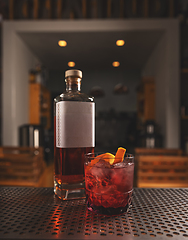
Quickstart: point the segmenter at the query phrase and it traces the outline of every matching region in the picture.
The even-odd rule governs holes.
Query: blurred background
[[[75,68],[83,71],[82,92],[86,93],[95,97],[96,109],[96,151],[115,152],[119,146],[125,147],[127,151],[136,155],[135,186],[141,187],[148,186],[188,186],[188,93],[188,0],[20,0],[0,0],[0,7],[0,147],[0,185],[29,186],[53,186],[53,99],[65,90],[64,72],[69,69]]]

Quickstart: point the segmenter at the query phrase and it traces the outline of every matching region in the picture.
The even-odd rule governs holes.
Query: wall
[[[3,31],[3,60],[2,64],[3,68],[2,77],[3,81],[2,86],[2,98],[3,102],[2,113],[3,117],[2,122],[2,128],[3,142],[2,140],[4,146],[18,146],[18,127],[23,124],[28,123],[28,90],[29,92],[28,83],[28,73],[30,69],[34,67],[37,62],[38,62],[36,58],[30,51],[20,38],[12,29],[11,25],[7,24],[4,24]]]
[[[163,36],[153,51],[144,68],[141,75],[151,75],[155,77],[156,87],[156,121],[161,128],[161,132],[164,137],[164,147],[169,148],[176,148],[180,147],[180,127],[179,112],[180,107],[179,103],[180,95],[180,82],[179,63],[180,65],[179,56],[179,24],[175,22],[174,27],[171,26],[164,32]]]
[[[156,107],[155,105],[156,113],[156,122],[160,128],[160,131],[163,136],[164,140],[164,144],[166,141],[166,119],[167,121],[166,112],[166,100],[165,102],[166,96],[166,87],[165,89],[166,81],[166,72],[165,70],[167,66],[166,58],[166,54],[164,50],[164,46],[166,45],[166,40],[165,33],[162,38],[160,40],[156,47],[151,54],[150,58],[148,60],[142,73],[143,76],[154,76],[155,80],[156,88]]]
[[[138,86],[140,79],[140,71],[136,70],[132,71],[120,70],[117,68],[111,68],[113,69],[108,69],[101,71],[96,71],[91,69],[90,71],[83,69],[82,92],[89,94],[92,87],[97,86],[102,87],[105,92],[105,96],[101,98],[95,98],[96,108],[96,114],[100,111],[108,111],[112,108],[119,112],[120,111],[136,112],[137,108],[136,103],[136,87]],[[65,90],[64,72],[50,71],[49,74],[48,88],[53,92],[55,92],[59,94]],[[113,92],[114,87],[119,83],[125,84],[129,90],[128,94],[122,95],[115,95]]]
[[[163,61],[163,58],[166,58],[166,66],[163,74],[161,70],[161,79],[165,80],[161,84],[164,90],[162,97],[160,97],[161,91],[158,90],[162,87],[157,87],[157,97],[161,99],[160,103],[157,107],[158,120],[162,119],[163,131],[166,137],[165,142],[165,147],[170,148],[175,148],[180,146],[179,141],[180,137],[179,130],[179,85],[180,81],[179,70],[179,23],[178,19],[152,19],[146,20],[135,19],[133,20],[108,20],[102,21],[98,20],[92,21],[24,21],[12,21],[3,23],[3,64],[2,69],[3,73],[2,78],[3,102],[2,106],[3,110],[3,121],[2,125],[3,133],[3,145],[14,145],[18,144],[18,127],[27,121],[28,117],[28,71],[34,64],[37,60],[16,34],[19,32],[52,32],[81,31],[146,31],[163,31],[166,36],[165,44],[162,44],[161,49],[161,56],[158,62]],[[154,50],[149,60],[147,65],[144,69],[143,73],[148,75],[149,67],[148,69],[149,62],[154,63],[156,62],[151,59],[157,51]],[[152,73],[154,74],[158,72],[157,66]],[[122,99],[120,99],[118,105],[122,106]],[[99,75],[94,73],[95,79],[97,79]]]

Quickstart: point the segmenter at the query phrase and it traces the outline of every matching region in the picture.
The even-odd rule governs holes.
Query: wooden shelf
[[[30,95],[29,96],[29,123],[31,124],[35,124],[40,125],[40,124],[44,126],[44,128],[49,129],[51,128],[51,102],[50,93],[42,84],[36,83],[30,83],[29,86]],[[44,107],[45,105],[45,109]]]
[[[35,182],[23,180],[18,181],[10,180],[0,180],[0,186],[13,186],[30,187],[53,187],[53,178],[54,168],[53,164],[48,165],[50,166],[45,166],[45,167],[38,181]]]
[[[143,77],[141,83],[138,88],[137,91],[137,108],[138,126],[138,130],[141,126],[139,125],[142,124],[146,121],[149,120],[155,120],[155,85],[154,78],[152,77]]]

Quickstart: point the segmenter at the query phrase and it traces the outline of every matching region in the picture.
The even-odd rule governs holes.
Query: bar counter
[[[142,188],[135,188],[132,201],[132,206],[127,213],[119,216],[107,217],[95,214],[87,210],[85,200],[76,200],[62,201],[55,196],[52,188],[7,187],[0,187],[0,239],[129,239],[127,240],[136,239],[188,239],[188,188],[171,188],[166,189]]]

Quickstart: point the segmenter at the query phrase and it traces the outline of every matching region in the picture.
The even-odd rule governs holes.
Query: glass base
[[[115,192],[112,194],[99,194],[94,192],[88,191],[86,188],[86,201],[88,210],[89,210],[96,213],[105,215],[109,215],[113,216],[122,214],[128,211],[129,208],[131,204],[132,198],[132,194],[133,190],[131,190],[131,191],[119,194],[116,192]]]
[[[87,200],[87,206],[88,210],[89,210],[95,213],[100,214],[107,216],[115,216],[120,215],[128,211],[128,210],[130,206],[130,204],[128,204],[124,207],[112,208],[113,207],[106,208],[102,206],[96,206],[92,204],[90,204]]]
[[[55,179],[54,182],[54,192],[57,196],[58,197],[63,200],[83,199],[85,198],[85,183],[83,182],[84,183],[68,184],[59,184]]]

